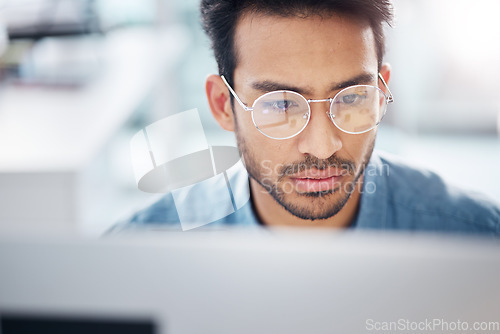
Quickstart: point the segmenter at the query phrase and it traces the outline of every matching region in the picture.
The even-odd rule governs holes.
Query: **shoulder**
[[[124,231],[133,230],[137,228],[144,229],[155,228],[159,227],[176,230],[181,230],[182,228],[178,214],[175,208],[175,204],[171,193],[167,193],[148,206],[134,213],[130,216],[118,222],[109,229],[106,234],[120,233]]]
[[[159,226],[169,228],[187,230],[210,224],[212,226],[245,225],[256,225],[256,219],[249,204],[249,198],[248,175],[241,162],[224,172],[207,179],[182,188],[175,189],[166,194],[153,204],[137,212],[125,221],[118,224],[117,228],[152,227]]]
[[[378,152],[373,160],[375,166],[374,170],[385,179],[387,189],[385,193],[386,199],[394,210],[404,211],[420,218],[420,223],[424,225],[429,221],[440,226],[431,226],[440,229],[467,229],[500,233],[500,205],[490,198],[476,191],[463,189],[447,182],[437,174],[431,171],[413,166],[395,156],[385,153]]]
[[[147,207],[140,210],[135,213],[128,219],[128,223],[135,224],[147,224],[170,223],[179,223],[179,217],[175,205],[173,197],[171,193],[167,193],[158,200],[152,204]]]

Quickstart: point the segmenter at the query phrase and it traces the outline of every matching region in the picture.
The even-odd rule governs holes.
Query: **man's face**
[[[306,18],[294,17],[288,18],[251,14],[243,16],[238,23],[235,36],[235,48],[237,55],[237,64],[234,74],[234,88],[241,100],[249,106],[260,96],[268,91],[255,88],[264,82],[274,90],[285,89],[299,92],[307,99],[323,99],[335,96],[342,84],[367,84],[377,86],[378,65],[373,34],[369,24],[344,16],[326,16],[322,18],[314,16]],[[353,192],[359,191],[357,183],[361,180],[364,167],[370,158],[376,134],[375,130],[362,134],[348,134],[338,130],[328,116],[329,102],[311,103],[311,117],[308,125],[301,133],[291,139],[279,140],[266,137],[255,128],[250,113],[245,111],[236,103],[234,111],[236,115],[235,126],[238,144],[250,176],[260,185],[258,189],[262,196],[271,196],[285,209],[297,217],[312,220],[332,217],[344,207]]]

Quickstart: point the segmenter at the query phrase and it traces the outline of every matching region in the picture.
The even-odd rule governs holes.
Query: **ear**
[[[222,128],[228,131],[234,131],[234,117],[231,105],[230,97],[230,93],[220,76],[214,74],[207,77],[206,82],[206,92],[209,105],[212,113],[215,119],[219,124]]]
[[[389,63],[384,63],[381,68],[380,71],[380,73],[384,79],[385,83],[389,86],[389,82],[391,73],[391,67]],[[386,94],[387,92],[385,86],[379,81],[380,83],[380,87]]]

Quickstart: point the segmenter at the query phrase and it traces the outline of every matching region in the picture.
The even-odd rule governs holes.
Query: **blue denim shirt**
[[[481,194],[460,189],[443,181],[441,177],[432,172],[412,167],[396,157],[375,150],[365,171],[364,180],[359,211],[350,228],[363,229],[431,231],[500,235],[500,204]],[[226,178],[231,185],[232,193],[230,197],[221,192],[227,192],[227,188],[204,182],[174,194],[168,193],[151,206],[136,213],[126,222],[118,226],[128,227],[161,225],[185,230],[200,226],[204,228],[235,226],[257,227],[262,226],[255,214],[250,196],[247,171],[242,166]],[[245,199],[239,207],[234,204],[241,198]],[[179,207],[183,205],[182,211],[188,213],[178,214]],[[183,220],[190,220],[188,225],[183,225]],[[215,220],[208,217],[222,217]],[[224,201],[223,197],[232,199]]]

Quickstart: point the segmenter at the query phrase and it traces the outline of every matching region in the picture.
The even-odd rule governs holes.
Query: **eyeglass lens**
[[[271,138],[282,139],[290,138],[302,131],[308,123],[310,115],[309,102],[300,94],[289,91],[279,91],[265,94],[256,100],[254,104],[252,117],[256,127],[264,134]],[[330,111],[330,117],[337,127],[347,133],[362,133],[370,130],[378,124],[385,112],[387,101],[385,94],[378,87],[361,85],[346,88],[337,94],[331,104]]]
[[[272,92],[264,95],[255,101],[253,108],[253,118],[255,125],[261,132],[270,137],[275,138],[287,138],[293,136],[301,131],[307,124],[309,117],[309,107],[307,101],[299,94],[289,91],[281,91],[279,92]]]

